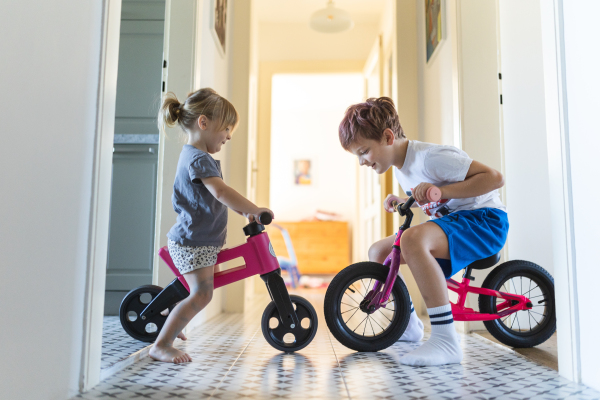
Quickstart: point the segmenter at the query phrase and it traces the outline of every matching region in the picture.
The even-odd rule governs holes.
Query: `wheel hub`
[[[367,314],[373,314],[376,310],[378,308],[374,307],[376,306],[370,305],[371,301],[366,299],[363,299],[360,304],[359,306],[361,311]]]

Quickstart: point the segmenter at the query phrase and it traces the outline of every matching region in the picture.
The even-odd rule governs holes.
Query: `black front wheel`
[[[273,301],[267,306],[263,313],[261,324],[263,335],[269,344],[278,350],[286,352],[294,352],[300,350],[308,345],[313,339],[317,331],[318,325],[318,318],[315,310],[311,303],[302,297],[294,295],[289,295],[290,299],[294,308],[297,317],[300,322],[300,326],[289,326],[281,322],[275,302]]]
[[[132,337],[138,340],[146,342],[154,342],[163,326],[167,318],[168,314],[175,306],[170,307],[162,312],[155,315],[144,320],[140,319],[140,314],[146,307],[163,289],[162,287],[153,285],[145,285],[132,290],[125,297],[122,301],[120,307],[120,321],[125,331]]]
[[[347,267],[334,277],[327,290],[324,303],[325,318],[329,329],[336,339],[345,346],[356,351],[367,352],[379,351],[393,345],[403,334],[408,324],[410,317],[410,299],[406,286],[400,278],[396,279],[389,298],[385,306],[375,311],[369,310],[363,299],[374,286],[376,282],[380,282],[382,290],[389,271],[389,267],[373,262],[361,262]]]
[[[539,345],[547,340],[556,330],[556,315],[553,278],[548,272],[538,265],[528,261],[515,260],[506,262],[496,267],[483,282],[482,287],[496,291],[525,296],[531,300],[532,305],[531,309],[518,311],[499,319],[484,322],[487,329],[497,340],[509,346],[517,348],[527,348]],[[479,306],[481,313],[497,314],[497,306],[506,300],[493,296],[479,295]]]

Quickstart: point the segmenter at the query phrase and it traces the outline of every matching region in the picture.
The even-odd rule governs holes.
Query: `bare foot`
[[[186,335],[182,332],[181,332],[177,335],[177,339],[178,338],[184,341],[188,339],[187,338]]]
[[[176,364],[188,362],[192,361],[191,357],[186,353],[171,346],[158,346],[155,343],[149,351],[149,356],[155,360],[165,362],[171,362]]]

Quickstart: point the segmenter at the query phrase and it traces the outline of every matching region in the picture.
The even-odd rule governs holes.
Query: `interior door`
[[[382,207],[381,184],[380,177],[376,172],[369,168],[361,167],[358,173],[358,231],[359,235],[358,252],[357,256],[359,260],[368,260],[368,250],[371,244],[382,238]],[[379,37],[375,43],[368,59],[364,70],[365,82],[365,89],[366,97],[379,97],[381,94],[381,40]]]

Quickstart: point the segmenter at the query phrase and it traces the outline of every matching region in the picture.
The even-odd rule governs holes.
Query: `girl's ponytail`
[[[174,93],[168,92],[165,96],[161,107],[159,111],[158,122],[158,127],[160,131],[164,133],[166,127],[173,127],[179,120],[182,105],[179,101]]]
[[[233,105],[211,88],[203,88],[189,94],[186,100],[181,104],[174,93],[168,92],[165,96],[158,115],[158,126],[160,131],[164,133],[166,127],[173,127],[176,123],[186,131],[190,131],[196,126],[198,118],[203,115],[210,120],[216,123],[216,131],[224,130],[228,126],[232,127],[232,131],[236,128],[239,121],[239,116]]]

